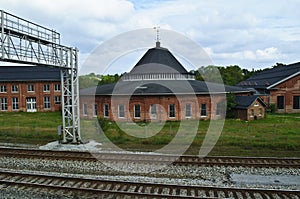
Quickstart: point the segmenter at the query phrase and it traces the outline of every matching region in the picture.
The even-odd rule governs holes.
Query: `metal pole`
[[[62,142],[65,143],[67,142],[66,138],[66,134],[65,127],[66,129],[65,118],[65,107],[64,109],[65,103],[65,99],[64,95],[65,97],[64,91],[65,93],[64,82],[64,70],[65,70],[67,69],[62,69],[60,70],[61,74],[61,96],[62,112],[62,131],[63,137]]]
[[[75,101],[75,89],[74,89],[76,85],[74,83],[74,60],[73,60],[75,55],[73,53],[73,48],[70,48],[69,53],[70,51],[70,69],[71,75],[70,73],[71,79],[71,103],[72,111],[71,109],[72,115],[72,125],[73,143],[77,143],[76,136],[76,118],[74,113],[76,112]]]
[[[75,86],[76,92],[76,96],[77,112],[77,129],[78,141],[82,142],[81,141],[80,121],[80,111],[79,94],[79,76],[78,72],[79,74],[78,65],[78,50],[79,49],[75,48],[75,60],[76,76],[75,84],[76,88]]]
[[[3,12],[5,11],[1,10],[1,46],[2,56],[1,54],[2,58],[3,60],[4,58],[4,13]]]

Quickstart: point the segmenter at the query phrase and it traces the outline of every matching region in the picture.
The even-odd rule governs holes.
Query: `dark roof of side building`
[[[59,81],[61,80],[60,73],[60,69],[58,68],[52,68],[45,66],[0,66],[0,82],[17,81]]]
[[[286,65],[285,65],[263,71],[256,74],[246,80],[242,81],[237,85],[240,86],[247,88],[264,89],[268,89],[272,88],[281,83],[295,76],[300,74],[300,62],[292,64]]]
[[[120,81],[117,83],[107,84],[95,87],[88,88],[80,90],[80,95],[132,95],[130,94],[137,95],[163,95],[186,94],[206,94],[231,93],[242,93],[244,92],[248,94],[249,90],[234,86],[230,86],[221,84],[207,82],[194,80],[181,81],[171,80],[152,80],[154,81],[148,80],[150,81],[145,81],[141,82],[137,81]]]
[[[253,95],[255,96],[236,96],[235,99],[237,104],[235,108],[238,109],[248,109],[257,99],[265,108],[266,106],[266,105],[260,97]]]

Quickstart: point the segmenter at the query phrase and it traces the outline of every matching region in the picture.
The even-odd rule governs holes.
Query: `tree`
[[[119,81],[119,80],[121,77],[122,76],[117,74],[113,75],[108,75],[110,74],[101,76],[101,81],[99,81],[98,85],[102,85],[107,84],[114,83],[118,81]]]
[[[235,65],[230,65],[232,66],[223,67],[219,67],[219,70],[221,74],[224,84],[229,85],[236,85],[240,82],[244,80],[244,75],[242,70],[239,66]]]
[[[97,75],[93,73],[89,73],[91,74],[79,76],[79,88],[81,89],[90,87],[95,86],[97,86],[99,81],[101,80],[100,77],[100,75]]]
[[[236,102],[235,95],[233,93],[229,93],[227,94],[226,95],[227,102],[226,113],[226,117],[229,118],[236,118],[236,115],[235,108],[237,104]]]
[[[196,80],[209,81],[207,82],[223,83],[229,85],[235,85],[244,80],[245,78],[244,71],[239,66],[235,65],[227,66],[228,67],[210,65],[208,66],[202,66],[197,70],[199,71],[194,71],[195,77],[196,75]]]
[[[222,83],[222,80],[221,75],[219,69],[219,67],[212,65],[208,65],[210,66],[202,66],[197,70],[199,71],[195,71],[196,80],[206,81],[209,82]]]

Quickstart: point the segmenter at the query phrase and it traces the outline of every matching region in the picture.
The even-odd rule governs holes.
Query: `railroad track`
[[[298,190],[257,189],[236,188],[228,187],[198,186],[190,186],[169,184],[147,183],[133,182],[123,181],[103,180],[91,178],[59,176],[49,173],[45,174],[41,174],[21,172],[1,171],[0,174],[0,186],[6,188],[10,187],[17,188],[22,190],[37,191],[46,189],[48,193],[57,193],[61,194],[65,192],[69,195],[76,194],[77,197],[98,197],[121,198],[125,197],[144,198],[240,198],[245,199],[252,198],[250,199],[259,198],[287,198],[300,199],[300,191]]]
[[[124,153],[107,153],[103,152],[99,153],[80,152],[70,151],[57,151],[45,150],[31,149],[9,148],[0,148],[0,156],[10,157],[25,158],[57,159],[61,160],[84,161],[93,161],[120,162],[131,162],[151,164],[165,164],[172,163],[176,165],[194,165],[217,166],[233,166],[256,167],[270,167],[293,168],[300,168],[300,158],[281,158],[259,157],[218,157],[214,156],[201,158],[197,156],[180,156],[180,157],[169,155],[146,154]]]

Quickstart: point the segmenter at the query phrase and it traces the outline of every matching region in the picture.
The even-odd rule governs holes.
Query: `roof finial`
[[[154,28],[156,31],[156,47],[160,47],[160,32],[159,31],[160,27],[159,26],[155,26]]]

